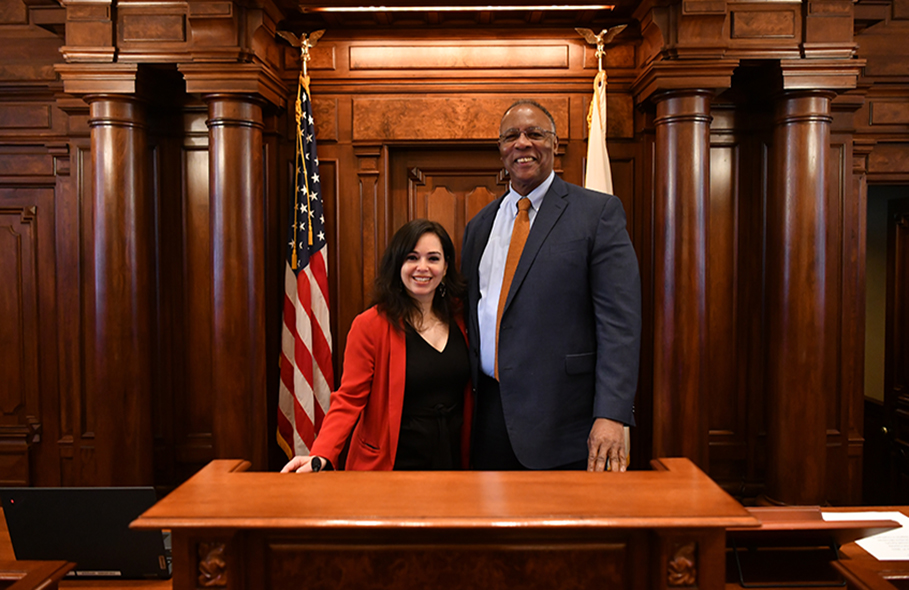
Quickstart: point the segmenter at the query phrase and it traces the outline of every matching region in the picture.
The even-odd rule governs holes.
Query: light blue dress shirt
[[[490,377],[494,376],[496,350],[496,320],[506,260],[514,224],[518,211],[516,202],[523,197],[510,188],[502,200],[494,221],[491,232],[479,265],[479,283],[480,297],[477,310],[480,334],[480,357],[482,371]],[[527,195],[531,202],[531,207],[528,212],[531,228],[546,193],[554,178],[554,171],[546,179]]]

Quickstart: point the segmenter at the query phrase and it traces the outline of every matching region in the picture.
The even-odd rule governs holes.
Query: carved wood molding
[[[667,571],[667,584],[671,587],[692,587],[697,585],[698,581],[697,556],[697,543],[692,542],[676,547],[676,548],[668,564]]]
[[[112,0],[98,0],[94,1],[78,0],[61,0],[66,10],[66,40],[72,44],[61,47],[61,52],[67,62],[101,62],[110,64],[114,60],[116,52],[113,42]]]
[[[228,568],[225,556],[226,550],[226,544],[222,542],[202,542],[197,545],[197,588],[211,588],[226,587],[228,583]]]
[[[856,138],[853,141],[853,174],[866,174],[868,171],[868,163],[870,154],[872,153],[877,143],[874,139]]]

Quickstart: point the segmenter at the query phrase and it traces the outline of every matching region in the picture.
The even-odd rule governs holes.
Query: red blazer
[[[376,308],[372,307],[355,318],[348,334],[341,387],[331,394],[330,405],[310,454],[327,458],[335,467],[352,428],[354,429],[345,468],[349,470],[393,470],[400,431],[406,372],[406,347],[404,333],[394,328]],[[464,426],[462,430],[462,466],[466,469],[469,456],[470,425],[473,409],[470,383],[465,388],[464,411]],[[458,318],[456,322],[467,338],[463,320]]]

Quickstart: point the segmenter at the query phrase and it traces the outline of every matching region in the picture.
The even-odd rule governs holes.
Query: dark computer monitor
[[[77,563],[76,568],[67,575],[76,577],[136,579],[170,577],[169,535],[156,531],[129,529],[129,524],[156,502],[156,493],[152,487],[94,487],[90,488],[0,488],[0,497],[15,555],[17,560],[63,560]]]

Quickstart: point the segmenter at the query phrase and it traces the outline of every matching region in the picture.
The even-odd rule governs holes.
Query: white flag
[[[606,122],[607,118],[606,99],[606,71],[600,71],[595,78],[593,96],[588,117],[589,126],[585,186],[587,188],[611,194],[613,190],[611,171],[606,144]]]

